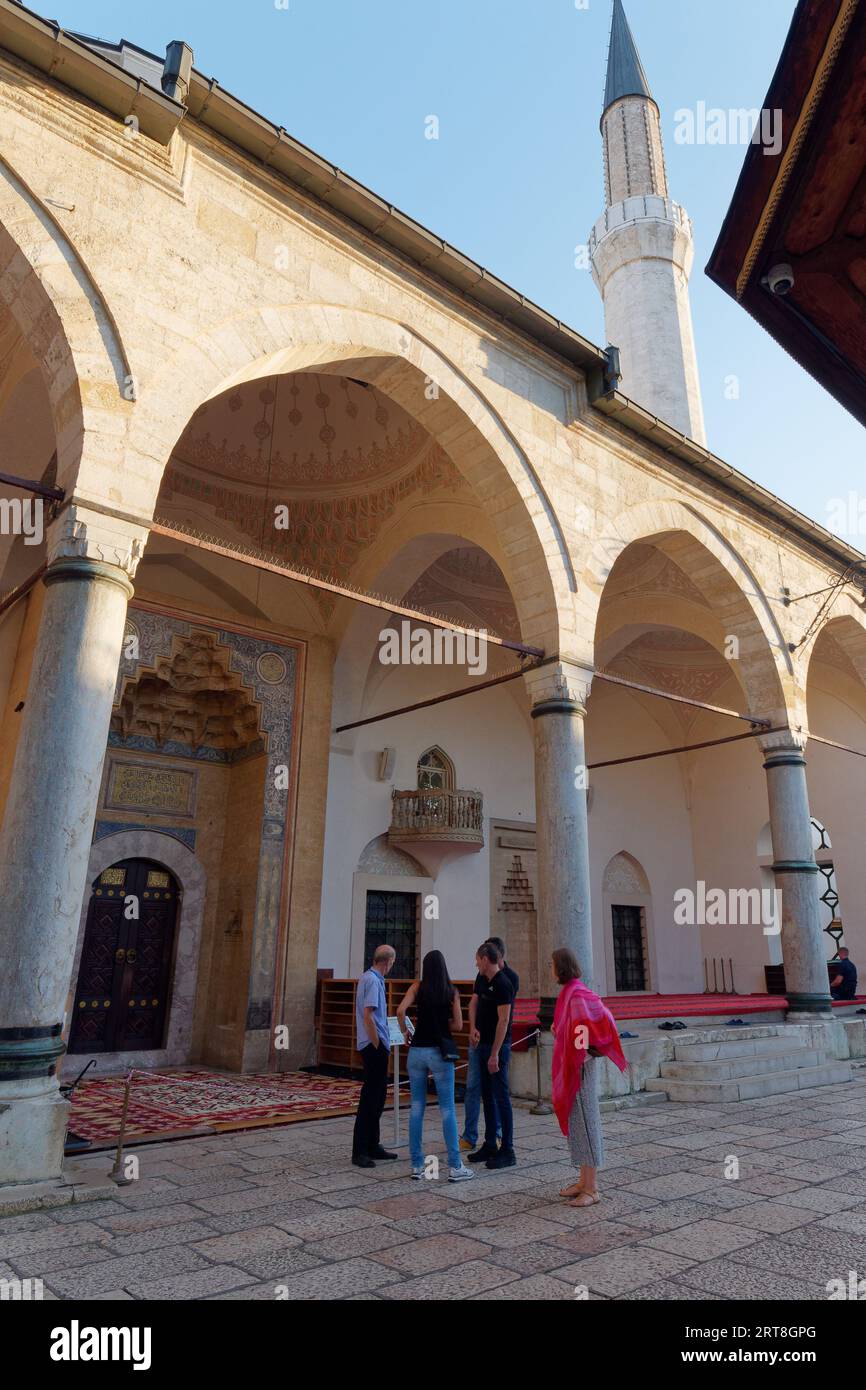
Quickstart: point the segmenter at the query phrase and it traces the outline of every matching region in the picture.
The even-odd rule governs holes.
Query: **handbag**
[[[450,1035],[443,1035],[440,1039],[440,1052],[443,1058],[447,1062],[456,1063],[459,1059],[459,1052],[456,1045]]]

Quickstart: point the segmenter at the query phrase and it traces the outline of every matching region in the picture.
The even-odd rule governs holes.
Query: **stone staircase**
[[[660,1064],[660,1077],[645,1082],[647,1092],[665,1092],[669,1100],[692,1103],[722,1103],[753,1099],[814,1087],[844,1083],[852,1079],[850,1062],[835,1060],[830,1054],[811,1046],[808,1027],[795,1025],[764,1025],[755,1027],[703,1029],[673,1038],[674,1060]]]

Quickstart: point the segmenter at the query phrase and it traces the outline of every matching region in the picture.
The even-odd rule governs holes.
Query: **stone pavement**
[[[141,1177],[112,1196],[0,1219],[0,1277],[43,1278],[46,1299],[470,1299],[827,1300],[827,1281],[866,1274],[866,1071],[861,1066],[850,1084],[719,1106],[670,1103],[622,1110],[603,1117],[609,1157],[599,1206],[570,1210],[556,1194],[573,1175],[555,1119],[516,1111],[518,1169],[480,1174],[472,1183],[411,1182],[404,1159],[363,1172],[349,1164],[351,1119],[312,1122],[137,1148]],[[428,1152],[437,1154],[447,1176],[437,1108],[428,1108],[425,1132]],[[107,1173],[113,1157],[102,1152],[83,1161],[98,1173]],[[392,1133],[390,1113],[382,1133]]]

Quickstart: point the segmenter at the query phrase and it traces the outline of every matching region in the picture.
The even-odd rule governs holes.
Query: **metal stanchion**
[[[132,1078],[133,1074],[131,1070],[126,1077],[120,1129],[116,1154],[114,1164],[108,1175],[117,1185],[128,1185],[134,1180],[126,1176],[123,1170],[123,1150]]]

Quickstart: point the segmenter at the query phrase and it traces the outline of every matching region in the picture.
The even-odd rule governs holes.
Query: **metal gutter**
[[[20,59],[110,112],[121,120],[134,115],[141,131],[163,145],[167,144],[185,114],[184,107],[168,98],[165,94],[111,62],[65,31],[54,21],[44,19],[11,0],[0,0],[0,48]]]

